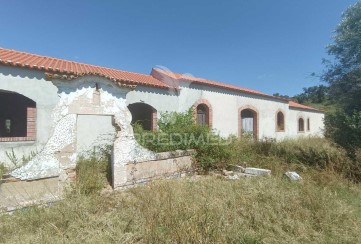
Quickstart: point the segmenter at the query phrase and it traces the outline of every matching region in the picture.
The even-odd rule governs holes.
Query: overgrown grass
[[[109,147],[106,147],[101,150],[90,152],[84,154],[78,159],[76,167],[76,186],[73,190],[77,191],[78,193],[87,195],[97,193],[107,185],[111,183],[111,152]]]
[[[361,238],[361,185],[348,181],[344,176],[352,169],[350,160],[344,150],[324,138],[306,138],[298,140],[288,140],[277,143],[271,140],[256,142],[244,140],[235,140],[227,145],[223,139],[215,143],[200,143],[197,148],[196,163],[202,172],[213,169],[222,169],[231,164],[245,164],[272,169],[272,177],[243,178],[234,182],[210,176],[194,177],[170,181],[159,181],[108,195],[99,195],[109,176],[109,151],[103,151],[80,158],[77,167],[77,181],[74,189],[69,191],[65,200],[47,208],[29,208],[18,211],[12,215],[0,215],[0,243],[184,243],[358,243]],[[173,118],[172,123],[164,123],[161,131],[156,133],[172,133],[183,128],[183,133],[190,131],[185,126],[189,121],[182,118]],[[291,182],[282,175],[287,170],[296,170],[305,179],[301,182]],[[157,144],[149,141],[144,144],[156,151],[179,149],[171,144]],[[208,128],[195,126],[190,129],[201,135],[209,132]],[[361,157],[360,151],[357,157]]]
[[[1,180],[4,174],[6,173],[7,169],[4,165],[5,164],[0,163],[0,183],[1,185]]]
[[[310,138],[302,140],[277,143],[270,141],[257,142],[245,141],[235,141],[227,147],[229,155],[222,152],[212,152],[213,154],[228,155],[225,162],[236,164],[247,162],[248,166],[258,166],[272,169],[272,177],[246,178],[235,181],[230,181],[210,176],[194,177],[170,181],[157,181],[150,184],[107,195],[98,194],[106,183],[109,161],[109,152],[94,154],[79,159],[77,166],[77,181],[74,189],[69,191],[65,200],[47,208],[29,208],[18,211],[12,215],[0,215],[0,243],[136,243],[200,243],[357,243],[361,238],[361,186],[348,181],[334,169],[333,165],[342,162],[343,151],[319,138]],[[282,176],[286,170],[296,170],[305,179],[301,182],[290,182]],[[227,166],[223,163],[214,162],[215,165]]]
[[[47,208],[32,208],[19,211],[11,215],[0,216],[0,243],[132,243],[136,242],[147,243],[311,243],[357,243],[361,237],[361,212],[360,199],[361,191],[358,185],[348,185],[344,180],[333,177],[324,181],[317,179],[318,175],[308,172],[303,183],[294,183],[276,176],[263,178],[247,178],[236,181],[228,181],[212,177],[206,177],[196,180],[191,178],[171,181],[160,181],[113,194],[107,197],[96,194],[86,195],[74,193],[64,201]]]
[[[162,114],[161,120],[158,122],[159,130],[154,132],[144,131],[139,124],[134,125],[134,129],[139,143],[149,149],[157,152],[181,149],[196,149],[195,161],[195,165],[199,172],[207,172],[210,170],[217,170],[226,168],[230,164],[237,164],[245,162],[253,164],[259,164],[259,161],[268,160],[279,160],[291,164],[309,165],[320,169],[337,171],[352,180],[361,181],[361,159],[355,160],[350,158],[345,150],[336,144],[325,138],[309,137],[297,139],[290,139],[279,142],[267,138],[259,141],[253,142],[253,140],[239,140],[235,137],[226,138],[222,138],[204,126],[200,126],[196,124],[193,118],[193,111],[190,110],[184,113],[168,113]]]
[[[270,167],[277,171],[278,166],[277,162],[286,163],[289,165],[293,165],[292,167],[302,171],[307,165],[315,169],[326,171],[333,171],[351,180],[358,181],[360,178],[361,169],[359,166],[360,164],[349,158],[346,150],[325,138],[311,137],[305,137],[307,138],[294,139],[290,139],[279,142],[276,142],[272,140],[265,140],[256,142],[242,141],[237,141],[230,145],[233,153],[230,160],[233,164],[245,162],[254,166],[265,166]]]

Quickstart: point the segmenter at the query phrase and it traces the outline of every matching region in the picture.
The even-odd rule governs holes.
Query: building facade
[[[250,135],[256,139],[271,138],[279,140],[304,136],[322,136],[324,127],[324,112],[285,99],[272,96],[253,90],[213,81],[175,73],[159,68],[152,69],[151,74],[147,75],[101,67],[0,48],[0,162],[15,168],[22,158],[31,158],[30,163],[16,170],[13,176],[25,179],[34,179],[58,175],[63,164],[73,165],[80,151],[90,148],[103,141],[113,140],[117,135],[132,136],[131,122],[139,121],[145,129],[157,130],[157,120],[163,112],[183,112],[193,107],[195,120],[199,123],[210,127],[217,133],[224,137],[232,135],[240,137]],[[128,147],[135,149],[134,141],[130,139]],[[133,160],[129,155],[123,160]]]

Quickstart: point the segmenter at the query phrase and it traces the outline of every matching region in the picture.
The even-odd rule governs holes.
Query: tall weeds
[[[351,186],[342,181],[335,181],[330,185],[312,180],[317,175],[308,177],[303,184],[289,182],[278,177],[264,178],[247,178],[236,181],[228,181],[211,177],[195,180],[187,179],[168,181],[160,181],[113,194],[107,197],[96,194],[85,195],[75,192],[62,202],[56,204],[49,208],[32,208],[16,212],[12,215],[0,215],[0,243],[177,243],[356,243],[360,240],[361,210],[359,203],[361,192],[358,186]]]
[[[94,151],[90,153],[83,155],[78,159],[76,169],[76,190],[81,194],[87,195],[97,193],[107,185],[111,183],[111,158],[109,150],[98,150],[98,152]]]

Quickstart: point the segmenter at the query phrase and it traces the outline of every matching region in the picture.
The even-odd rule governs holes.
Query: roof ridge
[[[216,83],[224,85],[232,86],[236,88],[251,90],[257,93],[263,94],[265,95],[269,95],[263,92],[248,88],[232,84],[224,82],[214,80],[206,78],[193,76],[194,77],[186,75],[171,71],[164,70],[160,68],[156,67],[153,69],[157,69],[168,73],[173,73],[180,76],[180,78],[184,77],[188,77],[192,78],[206,81],[210,81]]]

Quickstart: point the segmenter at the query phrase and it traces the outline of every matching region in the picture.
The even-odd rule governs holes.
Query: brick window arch
[[[304,119],[301,117],[299,117],[298,122],[298,132],[304,132],[305,130]]]
[[[280,110],[279,109],[276,113],[276,131],[279,132],[284,132],[285,130],[285,118],[284,113]]]
[[[243,138],[241,137],[246,135],[244,134],[251,134],[254,140],[258,140],[259,136],[259,115],[258,111],[255,107],[251,106],[247,105],[249,106],[244,106],[238,109],[238,120],[239,134],[239,138]]]
[[[36,102],[27,97],[18,93],[4,90],[0,90],[0,142],[25,141],[34,141],[36,138]]]
[[[194,118],[197,124],[203,125],[212,128],[212,116],[213,118],[212,108],[211,104],[205,99],[200,99],[193,105],[194,113]]]

